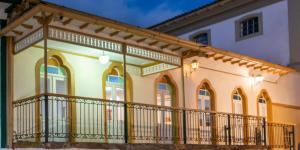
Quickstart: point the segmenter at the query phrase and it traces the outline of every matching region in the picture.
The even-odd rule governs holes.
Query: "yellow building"
[[[116,148],[128,148],[128,144],[137,149],[142,148],[137,143],[168,148],[181,147],[188,149],[209,148],[294,148],[300,139],[298,89],[300,81],[300,76],[294,69],[247,56],[184,40],[158,32],[131,26],[122,23],[48,3],[32,3],[30,9],[12,17],[6,27],[1,30],[0,34],[7,38],[7,109],[8,131],[7,138],[9,147],[73,147]]]

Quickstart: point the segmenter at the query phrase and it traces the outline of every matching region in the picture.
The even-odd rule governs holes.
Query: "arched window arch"
[[[124,81],[123,68],[122,63],[114,62],[112,62],[108,68],[108,69],[105,70],[102,76],[102,86],[103,98],[106,99],[122,101],[124,101],[124,91],[125,93],[124,85]],[[131,76],[127,73],[126,74],[126,91],[127,101],[132,102],[133,93],[132,86],[132,80]]]
[[[173,79],[171,75],[168,73],[163,73],[157,78],[155,83],[156,91],[156,104],[159,105],[163,106],[178,107],[177,96],[178,89],[176,83]]]
[[[50,87],[48,92],[51,93],[63,94],[68,95],[74,95],[74,72],[71,66],[66,60],[64,56],[61,53],[53,51],[48,52],[48,54],[49,59],[48,60],[48,82]],[[43,77],[44,71],[44,59],[42,58],[37,61],[35,68],[36,76],[36,93],[39,94],[43,93],[44,85],[44,75]]]
[[[263,117],[265,117],[268,121],[272,121],[272,106],[270,97],[266,90],[261,90],[261,91],[258,96],[257,99],[257,112],[258,116]]]
[[[248,114],[248,109],[247,98],[242,88],[237,88],[233,91],[232,96],[232,105],[233,113],[237,114],[241,114],[246,115]]]
[[[215,105],[215,92],[211,85],[211,83],[207,80],[206,79],[201,82],[201,83],[197,88],[196,94],[197,100],[197,107],[199,110],[210,111],[214,111],[216,110]]]

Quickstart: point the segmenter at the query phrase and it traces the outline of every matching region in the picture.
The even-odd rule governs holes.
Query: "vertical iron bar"
[[[293,124],[292,129],[292,138],[291,142],[292,140],[292,145],[290,145],[290,149],[296,150],[294,149],[296,149],[295,145],[296,147],[295,140],[295,127]],[[298,148],[299,150],[299,147]]]
[[[263,137],[264,141],[262,142],[264,142],[264,146],[268,145],[267,144],[267,141],[266,136],[267,138],[266,133],[266,120],[267,119],[263,118],[263,135],[264,133]]]
[[[227,127],[228,130],[228,142],[230,146],[231,144],[231,125],[230,118],[230,114],[228,114],[228,119],[227,117],[228,121],[228,126],[227,124],[228,128]]]
[[[124,137],[125,143],[128,143],[128,120],[127,116],[128,118],[127,111],[127,94],[126,83],[127,85],[126,76],[126,58],[127,48],[126,44],[122,44],[123,60],[123,70],[124,86],[124,102],[125,100],[124,107]]]

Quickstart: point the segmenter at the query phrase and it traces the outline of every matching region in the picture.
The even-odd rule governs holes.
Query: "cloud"
[[[72,0],[72,4],[67,0],[47,0],[47,1],[55,3],[83,11],[97,15],[124,22],[129,24],[138,26],[145,27],[155,24],[182,13],[182,10],[173,10],[169,7],[167,3],[162,3],[156,6],[150,10],[143,10],[141,7],[133,6],[130,7],[127,3],[133,0]]]

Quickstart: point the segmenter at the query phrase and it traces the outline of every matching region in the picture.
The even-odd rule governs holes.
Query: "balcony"
[[[90,146],[100,144],[107,145],[127,145],[132,144],[167,145],[201,146],[212,147],[237,147],[264,148],[270,148],[293,149],[295,145],[294,140],[295,133],[293,125],[269,122],[265,120],[265,118],[226,113],[200,111],[195,109],[187,109],[136,103],[105,100],[101,99],[53,94],[42,94],[15,101],[13,102],[14,122],[14,147],[24,147],[33,146],[40,147],[48,143],[53,147],[57,146],[65,147],[66,143],[70,145],[83,145]]]

